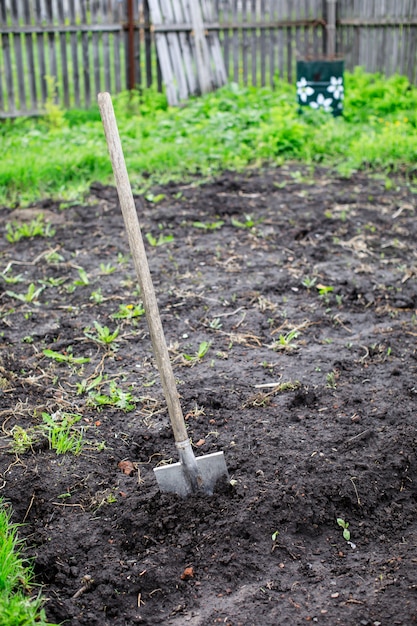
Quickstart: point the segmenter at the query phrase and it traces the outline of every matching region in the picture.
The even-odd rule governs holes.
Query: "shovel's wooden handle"
[[[181,443],[189,440],[181,407],[161,321],[144,245],[140,227],[126,166],[110,93],[99,93],[98,102],[111,161],[118,194],[135,268],[139,283],[154,353],[160,375],[174,436],[176,442]]]

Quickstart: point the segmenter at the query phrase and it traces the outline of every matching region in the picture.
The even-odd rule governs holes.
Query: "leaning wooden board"
[[[176,105],[185,100],[190,96],[208,92],[225,84],[227,80],[226,69],[221,51],[219,38],[217,32],[208,33],[206,29],[213,17],[206,0],[149,0],[151,18],[154,28],[157,52],[169,105]]]

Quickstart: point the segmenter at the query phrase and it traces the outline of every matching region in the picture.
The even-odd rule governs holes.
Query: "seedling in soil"
[[[13,440],[11,444],[11,451],[16,454],[21,454],[27,452],[32,446],[36,440],[34,433],[29,430],[27,430],[20,426],[16,425],[10,431]]]
[[[184,359],[192,364],[194,364],[203,358],[207,353],[210,346],[210,342],[204,341],[200,343],[200,344],[197,352],[193,355],[188,354],[184,353],[182,355]]]
[[[329,294],[334,291],[334,286],[317,285],[317,289],[319,294],[319,297],[323,299],[323,301],[327,304],[329,304],[330,300],[330,296]]]
[[[134,396],[131,392],[127,392],[120,388],[114,380],[109,383],[109,396],[98,391],[91,391],[89,394],[88,404],[97,408],[100,408],[104,406],[113,406],[127,412],[131,411],[135,409],[138,398]]]
[[[293,341],[299,336],[299,332],[294,329],[284,335],[280,334],[277,342],[276,340],[272,346],[274,350],[282,350],[289,351],[297,349],[298,345]]]
[[[107,275],[111,274],[115,272],[117,268],[109,263],[105,264],[104,263],[100,263],[100,267],[101,273]]]
[[[57,254],[56,250],[53,250],[49,252],[44,257],[47,263],[53,264],[57,264],[63,261],[64,261],[64,257],[58,253]]]
[[[242,222],[234,218],[231,219],[231,222],[234,227],[242,229],[251,229],[262,221],[261,219],[255,220],[249,215],[245,215],[245,220],[246,221]]]
[[[314,286],[317,280],[316,278],[312,278],[308,276],[305,276],[301,282],[301,283],[305,288],[310,289]]]
[[[52,415],[44,412],[42,415],[43,423],[40,428],[45,434],[48,439],[50,449],[55,450],[57,454],[63,454],[69,452],[75,455],[80,454],[83,446],[83,428],[77,429],[74,425],[80,421],[82,416],[78,414],[62,413],[58,412]]]
[[[149,202],[155,203],[155,204],[161,201],[166,198],[165,194],[159,194],[155,195],[151,193],[150,193],[145,196],[145,199]]]
[[[103,294],[102,296],[101,288],[98,288],[98,289],[92,292],[89,299],[96,304],[99,304],[103,302],[104,298]]]
[[[336,389],[337,385],[336,381],[337,381],[338,376],[336,372],[332,371],[327,374],[326,379],[326,386],[329,388]]]
[[[1,278],[8,284],[16,284],[23,281],[23,277],[21,274],[14,276],[10,274],[9,273],[10,269],[10,265],[4,272],[0,274]]]
[[[103,346],[108,347],[115,342],[115,340],[119,334],[120,330],[119,327],[116,327],[115,331],[111,332],[109,328],[105,326],[100,325],[98,321],[94,321],[94,326],[97,332],[97,336],[95,336],[90,333],[88,328],[84,330],[85,336],[89,338]],[[113,346],[115,349],[116,345]]]
[[[35,302],[40,294],[44,290],[44,286],[36,288],[35,284],[31,283],[28,288],[27,292],[24,294],[18,294],[12,291],[6,291],[6,294],[10,297],[14,298],[22,302],[27,303],[32,303],[38,305],[39,303]]]
[[[345,520],[341,518],[337,518],[337,523],[343,530],[343,537],[348,543],[350,540],[350,536],[351,538],[350,532],[348,529],[349,527],[349,523],[345,521]]]
[[[75,280],[74,280],[73,284],[77,286],[85,286],[89,285],[90,282],[88,276],[86,272],[83,268],[79,268],[78,271],[79,275],[79,279]]]
[[[145,310],[141,304],[137,305],[129,304],[128,305],[120,304],[118,312],[111,315],[112,319],[120,319],[131,320],[142,316],[145,314]]]
[[[44,216],[41,214],[28,223],[20,224],[17,222],[10,222],[6,224],[6,239],[11,243],[15,243],[19,241],[23,238],[44,237],[53,237],[55,234],[55,230],[49,222],[45,222]]]
[[[161,246],[165,244],[173,241],[174,239],[173,235],[166,235],[160,234],[157,240],[151,233],[147,233],[145,236],[149,244],[154,247]]]
[[[215,318],[209,323],[210,328],[217,330],[221,329],[222,327],[222,323],[220,322],[220,318]]]
[[[224,221],[220,220],[219,221],[211,222],[204,223],[204,222],[197,221],[192,223],[193,227],[205,230],[215,230],[219,229],[224,225]]]
[[[72,348],[70,345],[67,349],[67,353],[63,353],[55,351],[48,349],[44,349],[43,353],[45,356],[54,360],[58,363],[67,363],[71,365],[79,365],[90,362],[90,358],[82,357],[75,357],[72,353]]]

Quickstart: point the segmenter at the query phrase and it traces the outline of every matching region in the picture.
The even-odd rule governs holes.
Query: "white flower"
[[[302,102],[306,102],[307,101],[307,97],[312,95],[314,93],[314,89],[308,85],[307,80],[303,77],[296,83],[297,89],[297,93],[299,97]]]
[[[310,106],[315,109],[323,108],[326,112],[327,112],[331,111],[331,107],[333,100],[332,98],[326,98],[320,93],[317,97],[317,101],[310,102]]]
[[[330,84],[327,88],[327,92],[328,91],[333,94],[333,98],[336,99],[343,99],[344,97],[344,92],[343,81],[342,77],[337,78],[333,76],[330,79]]]

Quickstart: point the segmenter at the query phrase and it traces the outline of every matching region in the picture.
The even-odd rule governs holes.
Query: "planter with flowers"
[[[344,60],[317,60],[311,61],[301,60],[297,62],[297,99],[301,112],[303,107],[307,106],[314,109],[322,109],[331,113],[335,116],[341,115],[343,111],[344,85],[343,75],[344,71]]]

